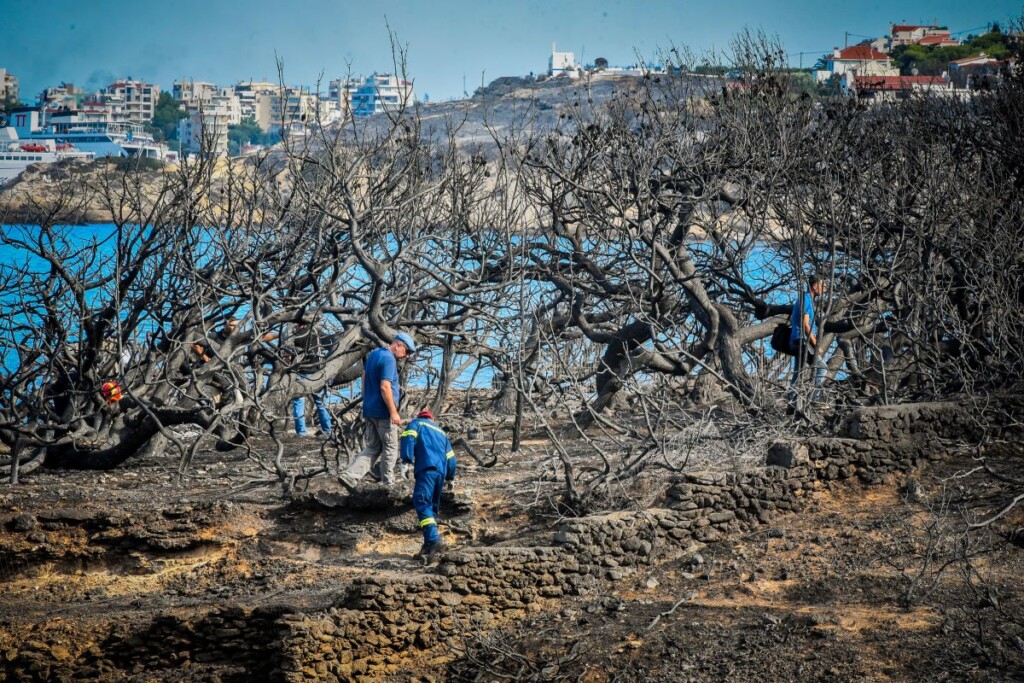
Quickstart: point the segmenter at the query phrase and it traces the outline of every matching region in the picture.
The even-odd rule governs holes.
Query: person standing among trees
[[[440,511],[441,496],[446,482],[453,482],[456,475],[457,462],[452,445],[443,429],[435,423],[433,414],[425,409],[420,412],[401,434],[401,462],[413,465],[415,483],[412,500],[424,538],[423,544],[416,556],[427,563],[446,546],[439,532],[437,522]]]
[[[381,481],[389,487],[395,483],[395,465],[399,455],[399,427],[402,422],[398,409],[400,397],[398,362],[416,351],[416,345],[411,335],[400,331],[389,346],[375,349],[366,358],[362,380],[363,394],[363,416],[366,422],[365,433],[366,446],[339,476],[339,482],[351,492],[377,461],[381,461]]]
[[[822,352],[818,345],[815,329],[815,300],[821,297],[824,291],[824,285],[818,276],[812,274],[808,279],[807,289],[799,296],[792,309],[790,323],[790,349],[794,357],[789,394],[790,400],[796,401],[796,391],[804,366],[809,364],[814,367],[814,387],[819,388],[823,385],[826,369]]]
[[[285,338],[286,346],[282,348],[282,354],[285,360],[297,370],[299,378],[303,380],[308,379],[322,370],[323,357],[327,355],[328,348],[324,341],[322,331],[315,325],[304,322],[296,322],[290,335]],[[324,401],[323,390],[318,390],[311,393],[322,435],[330,436],[332,428],[332,419]],[[301,437],[309,436],[305,421],[305,396],[297,396],[291,400],[291,409],[296,434]]]

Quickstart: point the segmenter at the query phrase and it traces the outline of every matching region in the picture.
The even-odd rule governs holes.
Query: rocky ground
[[[873,487],[854,482],[830,483],[810,492],[805,509],[711,544],[695,544],[684,553],[586,586],[575,595],[552,593],[485,625],[471,624],[439,642],[426,637],[429,624],[409,639],[408,656],[365,677],[398,680],[571,680],[818,681],[1020,680],[1024,675],[1020,537],[974,536],[968,549],[958,539],[960,511],[994,509],[1005,496],[1005,485],[982,471],[956,479],[970,464],[963,454],[911,475],[889,475]],[[203,451],[184,482],[176,481],[177,460],[153,454],[115,472],[36,473],[20,486],[0,488],[0,680],[279,681],[280,620],[341,605],[338,592],[369,577],[383,585],[429,579],[435,570],[411,559],[420,542],[414,513],[402,495],[392,500],[371,487],[360,497],[346,497],[325,476],[289,500],[275,486],[257,485],[268,477],[245,454]],[[447,502],[446,536],[457,550],[525,545],[524,539],[549,538],[558,523],[547,506],[531,506],[544,490],[537,480],[549,465],[544,441],[534,441],[515,459],[503,454],[493,468],[481,468],[464,457],[459,493]],[[317,439],[289,439],[285,455],[293,463],[323,463]],[[1020,472],[1020,450],[1010,443],[991,457],[1003,471]],[[962,561],[942,566],[959,553],[972,558],[970,571]],[[1016,511],[1007,521],[1021,527]]]

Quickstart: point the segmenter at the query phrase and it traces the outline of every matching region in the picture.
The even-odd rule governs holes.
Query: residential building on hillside
[[[281,87],[276,83],[249,81],[236,83],[232,89],[239,102],[241,118],[253,118],[257,124],[264,132],[268,132],[272,123],[270,109],[271,97],[277,93]]]
[[[92,122],[123,123],[129,121],[123,97],[113,96],[103,97],[94,93],[83,98],[79,105],[78,110],[88,120]]]
[[[889,35],[889,43],[890,49],[899,45],[916,44],[943,47],[960,45],[959,41],[952,38],[950,31],[946,28],[930,25],[891,24]]]
[[[365,117],[386,111],[392,111],[412,104],[414,99],[412,82],[406,81],[393,74],[383,73],[374,73],[363,81],[350,95],[350,106],[353,117]]]
[[[577,78],[579,74],[577,66],[575,63],[573,52],[558,52],[556,43],[552,42],[552,52],[549,61],[548,75],[553,77],[556,76],[566,76],[570,78]]]
[[[10,99],[16,101],[19,99],[19,80],[5,68],[0,68],[0,100]]]
[[[1001,73],[1006,66],[1007,62],[987,56],[984,52],[977,55],[950,62],[948,72],[950,80],[954,83],[955,87],[973,90],[980,89],[989,89],[997,83]]]
[[[215,157],[228,155],[228,135],[229,117],[227,113],[221,110],[211,110],[199,109],[191,112],[188,118],[181,119],[178,124],[178,138],[181,142],[183,152],[190,154],[202,154]]]
[[[187,105],[199,101],[206,101],[219,91],[216,84],[208,82],[189,80],[183,80],[181,81],[174,81],[172,85],[172,97],[176,100],[183,102]]]
[[[72,83],[62,83],[58,86],[45,88],[39,95],[36,103],[45,110],[74,109],[78,108],[87,95],[84,89],[78,88]]]
[[[238,125],[242,119],[242,113],[239,99],[232,88],[226,88],[212,91],[203,91],[201,95],[190,100],[186,100],[183,106],[185,110],[190,116],[194,113],[201,113],[224,118],[228,125]]]
[[[293,87],[289,86],[282,91],[277,91],[269,95],[269,123],[268,130],[280,132],[290,130],[293,123],[314,123],[319,109],[319,99],[317,95],[309,92],[306,88],[299,86]]]
[[[101,89],[97,95],[97,100],[101,102],[109,102],[115,108],[120,107],[125,119],[132,122],[147,123],[152,120],[160,93],[160,89],[158,85],[128,79],[116,81],[105,88]]]
[[[862,75],[848,72],[842,79],[843,91],[860,98],[869,99],[875,102],[891,101],[908,97],[912,95],[927,92],[931,94],[950,96],[959,94],[949,79],[944,76],[898,76]]]
[[[328,99],[337,103],[339,111],[346,116],[350,114],[352,109],[352,96],[359,88],[361,82],[357,79],[345,79],[340,78],[329,81]]]
[[[815,77],[818,82],[824,82],[834,75],[842,76],[848,73],[854,73],[858,75],[883,76],[898,76],[899,72],[888,55],[874,48],[870,45],[857,45],[840,50],[837,46],[832,55],[826,59],[826,68],[815,72]]]

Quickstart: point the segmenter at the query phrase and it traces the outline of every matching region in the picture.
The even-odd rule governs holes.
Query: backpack
[[[773,331],[770,342],[770,347],[778,353],[791,356],[796,355],[790,345],[790,341],[792,334],[792,326],[787,322],[778,324]]]

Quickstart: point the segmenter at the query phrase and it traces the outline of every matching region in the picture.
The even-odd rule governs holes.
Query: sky
[[[553,41],[583,65],[603,56],[612,65],[632,64],[637,53],[650,60],[660,47],[687,46],[698,52],[727,49],[731,37],[746,27],[778,35],[795,65],[811,66],[822,52],[887,33],[890,22],[939,23],[954,32],[978,32],[992,22],[1024,15],[1024,0],[935,0],[842,2],[749,0],[724,1],[660,0],[630,2],[609,0],[201,0],[0,0],[0,66],[20,78],[22,99],[31,101],[44,87],[70,81],[94,91],[118,77],[140,78],[169,90],[174,80],[211,81],[223,86],[242,80],[277,80],[275,54],[284,61],[285,82],[314,86],[322,75],[322,91],[333,77],[394,71],[388,26],[407,51],[408,69],[417,97],[435,101],[456,98],[497,77],[545,72]]]

